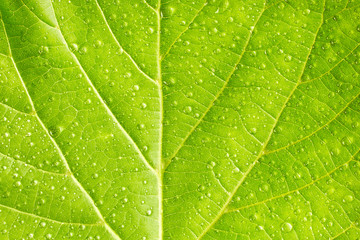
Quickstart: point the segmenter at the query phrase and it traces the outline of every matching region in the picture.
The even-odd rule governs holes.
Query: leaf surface
[[[360,1],[309,0],[305,1],[287,0],[201,0],[197,1],[117,0],[4,0],[0,2],[0,189],[0,239],[252,239],[356,239],[360,237],[359,221],[360,217]]]

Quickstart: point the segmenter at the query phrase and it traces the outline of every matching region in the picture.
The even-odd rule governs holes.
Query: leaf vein
[[[331,68],[330,69],[319,76],[305,81],[303,81],[299,84],[303,84],[311,82],[321,78],[329,73],[333,70],[340,64],[344,61],[346,60],[346,58],[350,56],[360,45],[360,43],[358,43],[355,48],[354,48],[345,56],[337,63]]]
[[[301,78],[305,70],[305,69],[307,62],[306,60],[304,64],[303,70],[296,85],[294,87],[288,97],[284,103],[282,108],[279,112],[278,114],[271,130],[268,137],[264,143],[262,148],[255,160],[251,163],[249,167],[242,177],[225,203],[223,207],[218,214],[214,219],[211,224],[207,226],[203,232],[199,235],[198,240],[203,238],[206,234],[217,222],[220,218],[225,212],[233,197],[239,188],[245,180],[252,170],[260,158],[264,155],[264,151],[266,148],[271,138],[273,131],[275,128],[279,119],[281,116],[287,104],[287,103],[295,91],[301,80]],[[321,22],[315,34],[314,39],[312,46],[314,46],[318,34],[320,29],[323,24],[324,20],[323,19],[324,13],[324,9],[321,15]],[[310,56],[312,48],[311,46],[309,51],[307,59]],[[265,10],[265,8],[264,7],[262,14]],[[260,16],[258,20],[259,20],[261,16]]]
[[[261,12],[259,16],[254,23],[252,30],[251,29],[249,35],[247,38],[245,45],[241,54],[232,70],[226,80],[225,80],[223,85],[209,105],[203,114],[185,137],[173,154],[167,160],[165,164],[165,170],[170,165],[171,161],[177,154],[183,146],[186,141],[195,130],[198,126],[203,120],[207,114],[212,108],[215,102],[223,92],[226,88],[228,83],[236,70],[247,48],[255,28],[255,27],[259,21],[264,12],[265,12],[266,8],[264,7]]]
[[[338,166],[329,172],[322,176],[301,187],[298,188],[287,192],[258,202],[245,206],[233,209],[227,209],[224,213],[224,214],[238,211],[244,209],[259,205],[279,198],[284,197],[293,193],[301,190],[311,186],[317,182],[318,182],[327,177],[331,175],[341,168],[348,164],[352,161],[354,161],[359,162],[353,158],[360,152],[360,148],[349,160],[342,164]]]
[[[114,34],[108,22],[104,12],[101,7],[97,0],[95,0],[95,2],[100,12],[107,27],[112,36],[119,47],[119,48],[123,50],[123,52],[127,55],[134,65],[139,71],[142,75],[144,75],[147,79],[151,81],[157,85],[158,85],[158,83],[141,69],[137,63],[136,63],[134,59],[121,45],[118,39]]]
[[[6,205],[0,204],[0,207],[5,208],[11,211],[14,211],[20,214],[26,215],[31,217],[43,219],[44,220],[53,222],[58,224],[65,225],[72,225],[89,226],[102,226],[103,224],[102,222],[91,224],[86,223],[70,222],[63,222],[49,218],[41,216],[31,213],[20,210]]]
[[[1,152],[0,153],[0,157],[7,158],[13,161],[21,164],[25,166],[33,169],[37,171],[39,171],[45,174],[47,174],[63,176],[70,175],[67,173],[61,173],[53,172],[45,170],[38,168],[33,165],[20,160],[16,159]]]
[[[342,113],[360,96],[360,91],[351,101],[347,103],[341,111],[336,114],[336,115],[323,125],[321,126],[310,134],[309,134],[298,140],[292,143],[280,148],[274,150],[268,151],[267,151],[263,154],[266,155],[276,152],[277,152],[281,150],[286,149],[292,146],[309,138],[314,135],[318,132],[323,129],[331,123],[336,120],[337,117]]]
[[[161,55],[161,60],[159,61],[163,61],[165,58],[169,53],[172,48],[178,39],[188,30],[191,25],[199,15],[200,13],[208,3],[205,1],[201,8],[200,8],[191,20],[187,26],[175,39],[171,44],[163,55],[162,57]]]
[[[105,102],[101,95],[98,91],[82,66],[80,62],[74,53],[71,52],[69,46],[62,33],[61,29],[58,26],[58,29],[63,39],[63,41],[68,50],[69,51],[80,70],[84,73],[85,77],[85,78],[91,87],[109,115],[118,126],[121,131],[123,132],[126,137],[132,144],[136,151],[138,152],[139,156],[143,161],[148,168],[156,174],[157,174],[156,170],[153,168],[149,162],[142,153],[141,151],[133,139],[130,135],[120,123],[119,121],[109,107]]]
[[[114,237],[114,238],[119,240],[121,239],[117,234],[107,223],[102,215],[100,211],[95,204],[94,201],[87,191],[84,188],[81,184],[75,177],[72,172],[70,167],[59,146],[55,140],[50,134],[48,130],[36,112],[36,110],[34,104],[28,91],[24,81],[18,69],[15,61],[14,58],[12,58],[14,66],[15,69],[28,97],[29,97],[29,101],[31,105],[35,112],[35,116],[40,124],[55,147],[58,152],[59,155],[63,161],[71,175],[70,175],[74,182],[79,188],[84,195],[87,200],[93,205],[94,209],[97,214],[99,218],[104,224],[106,228]],[[11,46],[7,33],[7,29],[5,24],[4,23],[5,34],[8,44],[10,55],[12,55],[11,52]]]

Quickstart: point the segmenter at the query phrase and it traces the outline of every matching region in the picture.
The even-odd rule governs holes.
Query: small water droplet
[[[284,61],[286,62],[290,62],[292,60],[292,56],[288,55],[286,57],[285,55]]]
[[[346,195],[343,200],[345,202],[352,202],[353,200],[354,199],[352,195]]]
[[[304,16],[305,15],[309,15],[311,11],[310,9],[307,9],[303,11]]]
[[[291,231],[293,227],[291,223],[286,222],[282,224],[281,229],[283,232],[290,232]]]
[[[191,106],[187,106],[186,108],[185,106],[185,112],[187,113],[191,113],[192,111],[192,107]]]
[[[149,216],[152,214],[152,209],[151,211],[150,209],[146,211],[146,215]]]

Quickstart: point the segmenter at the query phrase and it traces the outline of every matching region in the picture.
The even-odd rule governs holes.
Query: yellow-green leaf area
[[[360,239],[360,0],[196,0],[0,0],[0,239],[9,240],[36,239],[170,240],[315,239]]]

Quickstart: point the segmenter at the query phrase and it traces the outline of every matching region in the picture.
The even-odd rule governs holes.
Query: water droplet
[[[137,126],[139,130],[144,129],[145,129],[145,125],[143,124],[138,124],[138,126]]]
[[[95,42],[94,47],[98,48],[103,46],[103,42],[99,40],[98,40],[96,41]]]
[[[216,167],[216,163],[212,161],[210,162],[209,162],[207,167],[210,169],[212,169],[215,165]]]
[[[198,191],[201,192],[205,190],[206,189],[205,186],[201,185],[198,187]]]
[[[269,185],[267,184],[262,184],[259,189],[259,190],[263,192],[267,192],[269,189]]]
[[[148,106],[147,105],[146,103],[141,103],[141,108],[144,109]]]
[[[262,70],[266,69],[266,64],[262,63],[261,65],[260,63],[259,69]]]
[[[257,128],[251,128],[250,131],[251,134],[255,134],[257,132]]]
[[[344,136],[346,137],[342,138],[341,143],[344,147],[345,146],[352,144],[353,140],[353,138],[352,137],[348,137]]]
[[[70,46],[70,50],[74,52],[77,51],[78,51],[79,48],[77,44],[76,43],[72,43]]]
[[[288,55],[286,57],[285,55],[284,61],[286,62],[290,62],[292,60],[292,56]]]
[[[303,11],[304,16],[305,15],[309,15],[311,11],[310,9],[307,9]]]
[[[334,193],[335,192],[335,188],[331,187],[325,192],[329,195],[330,195]]]
[[[291,223],[286,222],[282,224],[281,229],[283,232],[290,232],[291,231],[293,227]]]
[[[345,202],[352,202],[353,200],[354,199],[352,195],[346,195],[343,200]]]
[[[80,49],[79,53],[82,54],[86,54],[88,50],[87,47],[83,46],[85,47],[80,48]]]
[[[191,106],[187,106],[186,108],[185,106],[185,112],[190,113],[192,112],[192,107]]]
[[[146,215],[149,216],[152,214],[152,209],[151,211],[150,209],[146,211]]]

